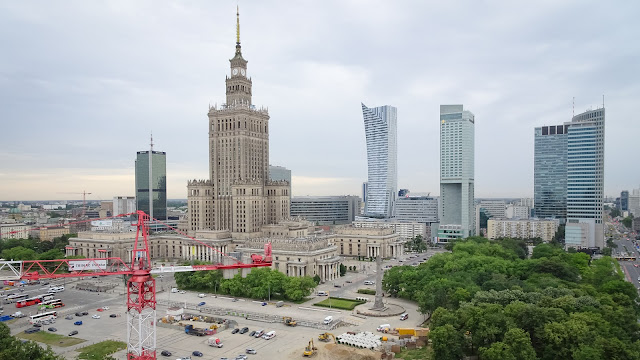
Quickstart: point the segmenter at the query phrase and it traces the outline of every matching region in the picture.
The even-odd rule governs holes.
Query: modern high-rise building
[[[535,216],[539,218],[554,218],[559,220],[561,224],[565,224],[567,209],[567,147],[568,129],[569,125],[560,125],[546,126],[535,128],[534,151],[534,202]]]
[[[594,247],[604,248],[604,210],[603,203],[604,181],[604,148],[605,126],[605,108],[601,108],[594,110],[590,110],[573,117],[571,122],[564,124],[568,126],[567,147],[567,222],[565,230],[565,246],[570,247],[590,248]]]
[[[290,185],[291,183],[291,170],[288,169],[282,166],[269,165],[269,179],[273,181],[287,181]]]
[[[160,220],[167,220],[167,194],[166,171],[166,153],[158,151],[149,150],[149,151],[138,151],[135,163],[136,204],[137,209],[143,211],[151,217]],[[150,193],[152,201],[150,201]]]
[[[445,242],[451,239],[467,237],[475,233],[474,178],[474,115],[469,111],[464,110],[462,105],[440,105],[440,199],[441,205],[440,224],[438,230],[438,241]]]
[[[247,72],[247,62],[241,54],[239,15],[238,13],[235,55],[230,61],[230,72],[226,79],[226,103],[219,107],[215,106],[209,108],[208,116],[209,142],[209,180],[196,180],[188,182],[188,231],[194,233],[199,230],[229,230],[237,237],[246,237],[259,236],[263,224],[274,224],[289,217],[290,205],[290,183],[285,180],[271,180],[269,169],[269,114],[267,108],[257,108],[252,102],[252,81]]]
[[[379,107],[370,108],[361,103],[363,114],[367,147],[368,175],[365,209],[365,215],[374,217],[387,218],[391,217],[393,213],[393,208],[397,192],[397,108],[387,105]]]
[[[629,191],[625,190],[623,191],[621,191],[620,200],[620,210],[623,211],[628,211],[629,207]]]

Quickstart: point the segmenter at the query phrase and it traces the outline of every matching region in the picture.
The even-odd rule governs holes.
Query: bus
[[[27,294],[18,294],[14,295],[10,295],[5,299],[5,303],[10,304],[8,303],[13,303],[27,299],[30,296]]]
[[[36,296],[36,297],[29,298],[16,302],[16,308],[20,308],[34,305],[39,304],[43,301],[42,300],[41,298]]]
[[[41,302],[47,301],[50,300],[52,300],[56,297],[53,294],[49,293],[45,294],[39,295],[36,297],[40,298]]]
[[[51,312],[47,312],[34,315],[30,316],[30,320],[28,321],[32,324],[35,324],[49,322],[53,322],[50,320],[55,320],[57,317],[57,312],[55,311],[49,311]]]
[[[44,309],[50,309],[59,308],[65,306],[61,299],[52,299],[54,300],[50,300],[44,301],[42,302],[39,307],[41,310]]]

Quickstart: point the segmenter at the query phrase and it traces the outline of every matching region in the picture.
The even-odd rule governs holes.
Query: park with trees
[[[393,296],[417,301],[420,311],[428,316],[432,347],[423,349],[426,359],[429,355],[438,360],[456,360],[468,356],[477,356],[479,360],[589,359],[640,359],[640,337],[638,292],[634,285],[624,280],[624,274],[615,260],[606,256],[596,260],[581,252],[566,252],[559,246],[551,244],[538,244],[529,258],[526,244],[523,240],[505,239],[494,241],[475,237],[460,241],[451,246],[452,252],[435,255],[427,262],[417,267],[405,266],[395,267],[386,272],[383,281],[383,290]]]

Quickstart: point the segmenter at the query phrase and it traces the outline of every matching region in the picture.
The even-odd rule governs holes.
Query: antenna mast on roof
[[[576,116],[575,115],[575,97],[573,97],[572,110],[572,117]]]

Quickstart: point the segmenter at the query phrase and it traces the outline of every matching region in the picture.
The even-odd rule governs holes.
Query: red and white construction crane
[[[244,264],[233,258],[237,263],[227,265],[221,264],[160,267],[153,268],[151,262],[148,241],[148,225],[150,221],[149,216],[141,210],[133,213],[115,216],[117,217],[137,215],[137,231],[134,244],[131,265],[116,257],[102,258],[68,259],[22,261],[0,261],[0,280],[31,280],[76,277],[118,275],[124,275],[129,276],[127,283],[127,360],[143,360],[156,359],[156,285],[152,274],[162,273],[227,269],[239,269],[271,266],[271,243],[265,244],[264,256],[251,255],[252,263]],[[218,251],[192,237],[188,237],[193,240],[216,251]]]

